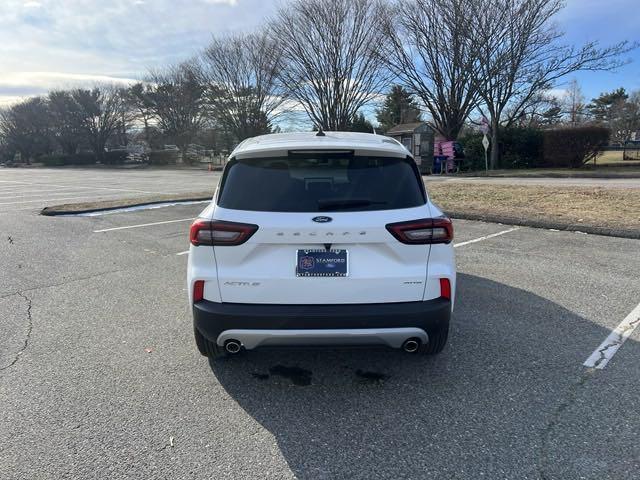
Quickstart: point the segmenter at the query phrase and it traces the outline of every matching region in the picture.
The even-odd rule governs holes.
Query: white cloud
[[[549,97],[556,98],[554,99],[560,100],[564,99],[568,93],[568,89],[558,88],[553,88],[545,91],[546,95]]]
[[[74,74],[59,72],[10,72],[8,73],[0,73],[0,107],[5,107],[18,102],[32,96],[43,94],[50,90],[57,89],[67,89],[85,87],[90,87],[101,84],[107,84],[128,85],[136,82],[136,79],[116,77],[104,75]]]
[[[263,24],[265,20],[275,9],[275,0],[0,0],[0,96],[5,100],[42,93],[48,89],[106,81],[118,82],[143,77],[149,69],[185,60],[199,52],[213,35],[238,30],[249,30]]]
[[[104,75],[78,74],[59,72],[12,72],[8,73],[0,73],[0,88],[7,86],[12,87],[20,86],[47,87],[53,85],[57,88],[64,88],[76,86],[80,86],[98,83],[130,84],[136,82],[136,79],[123,78]]]

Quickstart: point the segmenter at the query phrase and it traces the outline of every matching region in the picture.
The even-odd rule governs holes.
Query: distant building
[[[407,150],[412,153],[421,172],[431,171],[433,159],[434,134],[432,129],[424,122],[416,122],[397,125],[386,132],[386,135],[395,139],[404,145]]]

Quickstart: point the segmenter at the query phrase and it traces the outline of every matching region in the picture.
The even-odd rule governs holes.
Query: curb
[[[468,174],[462,173],[457,176],[465,178],[480,178],[484,179],[489,178],[529,179],[543,179],[548,178],[571,179],[578,179],[582,178],[587,179],[640,179],[640,174],[616,174],[606,173],[602,174],[592,173],[586,173],[575,175],[560,173],[533,174],[527,175],[511,175],[507,174],[501,175],[488,175]],[[450,177],[454,177],[452,174]]]
[[[153,201],[149,201],[137,203],[115,205],[111,205],[108,207],[103,207],[97,206],[93,208],[81,210],[69,209],[65,209],[66,205],[53,206],[44,208],[40,211],[40,215],[47,216],[72,215],[97,212],[117,210],[124,208],[136,207],[161,204],[166,203],[193,202],[211,200],[211,195],[206,197],[194,197]]]
[[[455,219],[460,219],[498,223],[544,229],[553,229],[563,231],[568,231],[614,237],[634,239],[640,239],[640,229],[620,229],[605,227],[601,227],[585,224],[579,224],[564,222],[558,222],[532,219],[494,214],[487,214],[473,213],[451,210],[446,210],[445,213]]]
[[[605,227],[599,227],[586,224],[579,224],[532,219],[495,214],[475,213],[452,210],[445,210],[446,214],[452,218],[458,219],[515,225],[543,229],[553,229],[563,231],[569,231],[613,237],[636,239],[640,239],[640,229],[620,229]],[[212,196],[200,197],[193,197],[127,204],[113,205],[106,207],[98,207],[81,210],[65,209],[66,205],[46,207],[41,210],[40,215],[47,216],[70,215],[115,210],[125,208],[176,202],[204,201],[210,200]]]

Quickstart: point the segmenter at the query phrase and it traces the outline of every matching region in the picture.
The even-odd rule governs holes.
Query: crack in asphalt
[[[593,368],[597,368],[606,358],[606,354],[609,349],[619,346],[625,341],[625,333],[636,328],[640,322],[640,315],[637,319],[631,322],[621,330],[617,332],[615,339],[598,350],[600,356],[594,364]]]
[[[33,287],[24,288],[20,291],[16,291],[0,294],[0,299],[7,298],[16,295],[21,295],[21,292],[37,291],[40,290],[53,287],[61,286],[80,281],[87,280],[114,273],[124,272],[137,269],[143,264],[138,264],[97,273],[81,277],[76,277],[45,285],[41,285]],[[162,254],[158,257],[158,260],[175,257],[175,253],[171,252],[172,253]]]
[[[0,367],[0,371],[3,371],[11,367],[17,363],[21,356],[27,348],[30,340],[33,327],[32,311],[32,300],[25,295],[21,292],[15,293],[22,298],[27,302],[27,310],[26,314],[27,318],[27,332],[23,344],[19,350],[15,355],[13,360],[6,366]]]
[[[98,273],[82,277],[77,277],[45,285],[41,285],[33,287],[25,288],[20,291],[16,291],[0,295],[0,299],[7,298],[16,295],[21,295],[21,292],[27,292],[36,291],[59,286],[67,285],[76,282],[78,282],[95,278],[113,273],[117,273],[135,269],[140,265],[136,265],[134,266],[121,268]]]
[[[558,404],[544,428],[542,429],[541,436],[542,437],[538,462],[538,472],[541,480],[551,480],[553,476],[547,473],[549,458],[549,443],[551,434],[554,429],[559,423],[562,416],[567,410],[571,406],[575,403],[579,391],[587,382],[592,376],[595,370],[591,368],[581,374],[575,382],[571,385],[566,399]]]

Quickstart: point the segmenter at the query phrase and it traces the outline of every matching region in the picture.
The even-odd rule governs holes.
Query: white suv
[[[232,152],[212,202],[191,226],[188,271],[188,285],[197,347],[203,355],[214,357],[262,347],[332,345],[384,345],[409,352],[440,353],[446,342],[454,299],[456,275],[451,221],[430,201],[414,161],[403,145],[388,137],[371,134],[336,132],[269,134],[244,141]]]

